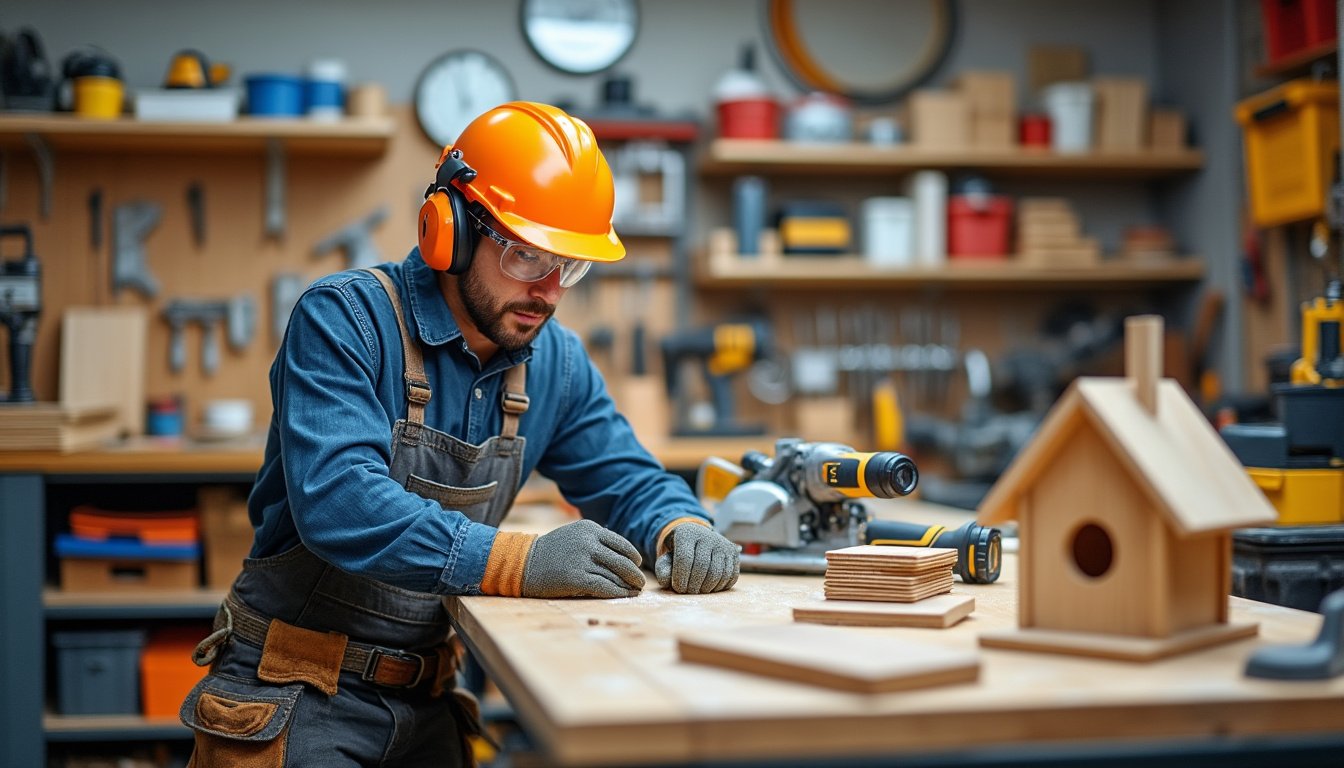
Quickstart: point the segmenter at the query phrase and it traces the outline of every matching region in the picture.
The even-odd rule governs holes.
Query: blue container
[[[305,81],[305,103],[307,113],[312,116],[340,117],[344,112],[345,101],[344,94],[344,87],[340,82],[309,79]]]
[[[249,114],[257,116],[282,117],[295,117],[302,116],[304,112],[304,82],[300,77],[280,74],[265,74],[246,77],[246,84]]]
[[[52,633],[52,644],[56,650],[58,683],[57,708],[62,715],[90,715],[139,714],[140,657],[145,638],[144,630],[111,630],[107,631],[70,631]]]

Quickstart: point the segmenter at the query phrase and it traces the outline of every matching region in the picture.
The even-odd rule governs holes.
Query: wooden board
[[[945,579],[915,587],[907,588],[875,587],[855,587],[844,585],[823,584],[823,592],[827,599],[873,601],[902,602],[909,603],[951,591],[954,582],[950,573]]]
[[[885,545],[858,545],[829,551],[825,553],[829,568],[832,563],[838,564],[859,563],[865,568],[885,567],[892,570],[909,569],[917,569],[935,564],[955,563],[957,550],[944,548],[920,547]]]
[[[1057,654],[1032,654],[978,646],[978,634],[1016,627],[1017,557],[1007,553],[1000,580],[991,585],[957,584],[957,592],[976,598],[976,613],[948,629],[894,628],[879,630],[895,637],[981,652],[981,675],[976,683],[864,696],[677,661],[676,635],[739,626],[791,623],[793,606],[820,599],[820,578],[745,573],[731,591],[710,595],[677,595],[663,590],[651,579],[639,597],[613,600],[528,600],[486,597],[448,599],[448,607],[474,654],[506,695],[534,741],[554,764],[578,766],[814,759],[963,753],[972,749],[1045,750],[1064,742],[1081,747],[1113,747],[1119,741],[1176,739],[1188,745],[1226,743],[1227,738],[1319,738],[1337,735],[1344,718],[1344,679],[1286,683],[1247,679],[1242,672],[1248,655],[1265,644],[1308,644],[1320,630],[1320,615],[1239,599],[1230,601],[1232,622],[1259,622],[1259,636],[1144,664]],[[970,516],[909,499],[865,502],[879,516],[956,526]]]
[[[975,601],[970,595],[946,594],[907,604],[884,602],[814,600],[792,607],[794,621],[824,624],[864,626],[888,626],[934,628],[950,627],[968,616],[974,611]]]
[[[802,624],[743,627],[726,631],[683,635],[678,638],[678,651],[682,661],[705,664],[814,685],[862,693],[878,693],[972,681],[979,675],[979,661],[975,654],[895,639],[887,635],[864,634],[857,630]]]
[[[107,307],[71,307],[66,310],[61,329],[60,376],[60,401],[67,406],[93,406],[109,404],[116,406],[118,431],[126,436],[144,434],[145,418],[145,348],[149,316],[143,307],[129,306]]]
[[[1036,628],[1023,628],[980,635],[981,646],[1050,653],[1060,653],[1139,662],[1143,662],[1185,653],[1189,651],[1254,636],[1259,629],[1256,623],[1234,623],[1230,624],[1210,624],[1161,638],[1070,632]]]

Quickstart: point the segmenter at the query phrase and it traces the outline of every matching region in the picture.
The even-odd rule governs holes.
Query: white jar
[[[864,200],[861,206],[863,253],[868,263],[879,267],[903,268],[912,266],[914,262],[913,241],[913,229],[914,209],[912,201],[905,197],[872,197]]]
[[[1083,82],[1057,82],[1042,89],[1042,103],[1051,120],[1052,148],[1059,152],[1087,152],[1091,147],[1095,95],[1091,84]]]
[[[946,262],[947,212],[948,181],[946,174],[938,171],[927,170],[914,173],[908,183],[908,194],[913,202],[913,222],[914,262],[921,266],[938,266]]]

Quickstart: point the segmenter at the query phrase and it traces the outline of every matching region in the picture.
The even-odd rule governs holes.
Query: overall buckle
[[[426,660],[424,656],[386,648],[375,647],[370,650],[367,663],[361,676],[362,680],[393,688],[414,688],[422,681],[426,670]],[[391,683],[378,679],[378,666],[384,658],[408,664],[416,664],[416,671],[411,681],[406,683]]]
[[[502,408],[506,413],[515,414],[522,414],[526,412],[530,405],[530,399],[526,394],[508,391],[505,391],[502,396]]]
[[[431,398],[432,392],[427,381],[413,381],[406,381],[406,394],[408,401],[421,405],[427,404]]]

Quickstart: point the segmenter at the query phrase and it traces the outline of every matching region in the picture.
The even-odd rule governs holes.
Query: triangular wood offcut
[[[878,693],[976,680],[979,673],[979,656],[973,652],[915,643],[882,634],[847,628],[797,624],[757,626],[679,636],[678,651],[681,660],[803,683],[861,693]]]
[[[793,607],[793,619],[798,622],[854,626],[889,626],[931,628],[946,628],[962,620],[974,611],[974,597],[967,595],[945,594],[910,603],[816,600]]]

